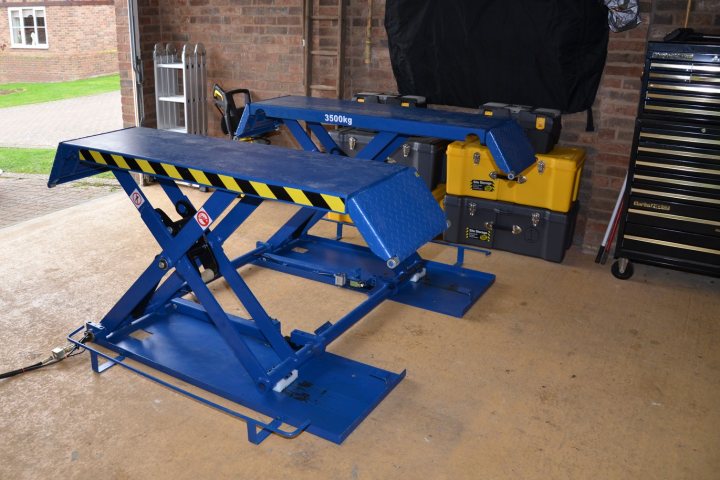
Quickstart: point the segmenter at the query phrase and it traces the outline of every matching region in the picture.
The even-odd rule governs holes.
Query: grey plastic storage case
[[[446,152],[448,141],[436,138],[410,137],[406,143],[390,156],[390,160],[402,165],[414,167],[425,182],[430,190],[434,190],[439,183],[443,183],[443,166],[446,161]],[[372,140],[376,132],[350,128],[340,128],[342,129],[329,131],[330,136],[347,155],[353,157]]]
[[[554,262],[562,262],[566,251],[571,246],[579,204],[575,202],[568,213],[561,213],[539,208],[509,203],[463,196],[445,195],[445,211],[450,224],[444,235],[445,241],[507,251],[540,258]]]

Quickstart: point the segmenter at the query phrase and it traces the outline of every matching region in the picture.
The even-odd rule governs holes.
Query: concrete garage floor
[[[291,441],[272,436],[259,447],[246,442],[245,424],[117,367],[99,376],[91,373],[86,355],[0,383],[0,479],[73,478],[156,478],[503,479],[716,479],[720,476],[720,289],[716,279],[638,265],[633,279],[621,283],[586,256],[572,250],[563,265],[497,252],[488,257],[469,253],[467,266],[498,274],[497,283],[462,320],[387,302],[333,344],[331,351],[393,371],[408,370],[407,377],[340,447],[306,433]],[[64,335],[84,321],[100,319],[158,251],[130,202],[120,193],[0,230],[0,294],[1,370],[27,365],[64,343]],[[290,327],[317,325],[337,317],[359,301],[357,294],[255,268],[247,279],[271,314]],[[286,205],[265,204],[244,231],[253,235],[229,240],[237,252],[270,233],[294,208]],[[431,244],[422,251],[427,258],[452,262],[451,250]],[[241,312],[219,292],[232,311]]]

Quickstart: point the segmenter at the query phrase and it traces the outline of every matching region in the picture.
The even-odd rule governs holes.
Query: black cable
[[[58,363],[66,358],[79,355],[85,352],[87,350],[75,344],[73,348],[64,356],[60,358],[53,358],[51,357],[45,360],[26,367],[10,371],[0,374],[0,379],[8,378],[45,367],[53,364]],[[92,334],[86,331],[84,336],[80,341],[81,345],[92,339]]]
[[[67,354],[65,358],[67,358],[75,356],[80,355],[86,351],[88,351],[84,348],[76,347],[71,353]],[[80,351],[75,351],[78,350]]]
[[[39,362],[30,366],[0,374],[0,379],[8,378],[24,373],[42,368],[59,362],[61,360],[53,360],[46,362]]]
[[[38,362],[38,363],[19,369],[0,374],[0,379],[8,378],[17,375],[40,368],[41,368],[43,364],[42,362]]]

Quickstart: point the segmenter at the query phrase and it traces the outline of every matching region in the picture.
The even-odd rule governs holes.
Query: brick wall
[[[133,94],[133,83],[134,81],[130,51],[130,40],[128,20],[128,11],[127,0],[117,0],[114,5],[116,18],[116,37],[117,55],[116,62],[118,66],[120,79],[122,112],[124,126],[135,126],[135,104]]]
[[[33,5],[41,6],[45,5],[48,42],[48,49],[11,48],[7,7],[12,7],[14,2],[4,2],[0,8],[0,45],[6,42],[7,46],[0,54],[0,83],[15,82],[29,82],[62,81],[114,73],[118,71],[117,59],[115,9],[110,1],[94,1],[84,5],[74,0],[65,4],[57,2],[32,2]]]
[[[156,42],[204,42],[208,51],[208,83],[219,82],[227,88],[248,87],[258,100],[278,95],[303,93],[302,0],[174,0],[160,3],[156,0],[139,0],[142,45],[146,74],[145,102],[149,125],[153,125],[154,99],[152,80],[152,45]],[[611,33],[607,64],[594,107],[596,132],[585,132],[585,113],[564,116],[562,143],[584,147],[588,153],[580,194],[582,205],[574,242],[588,251],[594,250],[600,242],[628,165],[634,123],[639,97],[640,79],[647,37],[655,39],[684,23],[686,0],[641,0],[642,25],[637,28],[623,33]],[[384,25],[385,0],[375,0],[373,9],[370,64],[364,62],[368,2],[346,2],[344,85],[345,98],[358,91],[395,91],[397,87],[391,69]],[[703,31],[718,31],[720,27],[720,0],[694,0],[688,26]],[[317,48],[330,46],[334,32],[331,25],[316,25],[314,31]],[[220,135],[215,112],[211,106],[210,134]],[[333,0],[317,0],[319,6],[329,12]],[[125,109],[129,108],[127,90],[123,89]],[[319,68],[332,69],[334,64],[327,62]],[[120,46],[121,63],[127,47]],[[133,116],[126,111],[126,121]],[[116,0],[117,6],[125,0]]]
[[[624,33],[611,33],[606,66],[593,110],[595,115],[596,132],[585,132],[585,114],[567,115],[563,117],[563,130],[561,142],[586,148],[588,155],[582,181],[580,198],[582,205],[575,241],[587,251],[594,251],[601,242],[628,165],[639,98],[641,79],[647,40],[660,40],[668,33],[684,24],[687,0],[645,0],[640,3],[642,23],[639,27]],[[694,0],[687,27],[709,33],[720,32],[720,0]]]
[[[623,33],[611,33],[606,64],[593,108],[595,132],[586,132],[587,115],[583,113],[563,116],[563,130],[560,141],[565,144],[582,147],[587,153],[579,197],[581,208],[575,235],[575,243],[581,245],[586,250],[594,250],[600,244],[624,178],[628,163],[637,109],[648,27],[650,23],[649,2],[644,2],[640,5],[642,22],[638,27]]]
[[[397,84],[392,72],[387,37],[384,26],[385,0],[375,0],[373,4],[370,51],[370,64],[365,64],[365,44],[367,36],[368,2],[352,2],[348,9],[349,18],[346,22],[345,51],[346,58],[345,65],[345,91],[349,96],[357,92],[368,91],[393,92],[397,91]]]
[[[649,40],[660,40],[668,33],[675,29],[684,25],[686,14],[687,0],[657,0],[652,2],[652,18],[649,35]],[[688,20],[688,27],[704,33],[720,33],[720,0],[693,0]]]
[[[184,42],[193,43],[202,42],[207,50],[208,98],[212,84],[219,83],[226,89],[249,88],[256,100],[287,94],[303,94],[302,2],[298,0],[239,0],[181,0],[162,2],[155,0],[138,0],[142,56],[146,81],[143,86],[146,115],[144,125],[155,126],[154,76],[152,59],[154,44],[172,42],[179,48]],[[121,79],[128,88],[123,87],[125,124],[132,124],[131,104],[124,100],[131,97],[129,72],[121,74]],[[127,71],[129,66],[129,43],[120,42],[118,53],[123,70]],[[220,137],[219,118],[213,106],[209,106],[210,110],[209,133]],[[121,15],[127,15],[126,0],[116,0],[116,10]],[[118,35],[128,24],[118,21]]]

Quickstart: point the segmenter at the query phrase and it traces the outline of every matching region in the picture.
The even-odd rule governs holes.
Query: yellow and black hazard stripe
[[[264,198],[280,200],[306,206],[312,206],[340,213],[346,213],[346,208],[344,199],[335,195],[325,194],[289,187],[273,185],[262,182],[252,181],[214,173],[158,162],[92,150],[80,149],[79,156],[81,160],[107,166],[175,179],[223,189]]]

